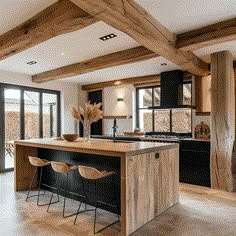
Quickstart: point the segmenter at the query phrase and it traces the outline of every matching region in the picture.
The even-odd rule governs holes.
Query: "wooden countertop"
[[[170,149],[178,147],[180,145],[173,143],[165,143],[145,142],[135,141],[129,142],[120,140],[117,142],[113,143],[112,140],[96,139],[91,139],[91,142],[89,143],[84,142],[83,138],[79,138],[79,139],[73,142],[69,142],[64,140],[57,140],[54,138],[46,139],[41,139],[21,140],[13,142],[16,145],[20,145],[33,147],[42,148],[52,149],[66,151],[85,153],[93,154],[114,156],[121,157],[125,157],[132,156],[145,153],[154,152],[158,152],[158,151]]]

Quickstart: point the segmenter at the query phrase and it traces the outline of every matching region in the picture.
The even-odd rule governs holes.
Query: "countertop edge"
[[[32,147],[39,148],[46,148],[56,150],[67,151],[85,153],[101,155],[106,155],[120,157],[125,157],[137,155],[147,153],[153,152],[157,152],[162,150],[166,150],[179,147],[179,144],[173,143],[160,145],[160,143],[159,142],[159,146],[154,146],[148,147],[150,146],[145,147],[137,148],[137,150],[107,150],[96,148],[88,148],[81,146],[83,147],[73,147],[70,142],[68,142],[69,146],[64,145],[60,145],[59,146],[60,142],[59,140],[57,144],[57,140],[53,139],[48,139],[48,143],[47,140],[40,139],[36,140],[20,140],[14,141],[14,144],[17,145]],[[46,143],[40,143],[40,141],[41,141]],[[49,143],[53,141],[56,141],[53,143]],[[144,143],[145,145],[145,142],[138,142],[140,143]],[[104,140],[100,141],[104,143]]]

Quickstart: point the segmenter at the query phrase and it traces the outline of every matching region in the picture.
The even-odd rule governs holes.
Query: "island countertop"
[[[49,138],[45,139],[41,139],[21,140],[13,142],[16,145],[20,145],[39,148],[46,148],[67,151],[85,153],[105,155],[121,157],[127,157],[145,153],[156,152],[163,150],[166,150],[178,147],[178,144],[172,143],[166,143],[144,142],[134,142],[136,141],[129,142],[118,140],[120,141],[114,142],[111,140],[97,139],[93,139],[89,142],[84,142],[83,138],[79,138],[79,139],[73,142],[69,142],[65,140],[58,140],[54,138]]]

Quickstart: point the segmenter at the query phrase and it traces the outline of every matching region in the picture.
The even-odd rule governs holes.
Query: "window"
[[[2,131],[0,134],[0,172],[12,170],[14,165],[14,140],[40,138],[60,136],[61,133],[60,128],[60,92],[52,90],[34,88],[23,86],[0,83],[0,104],[2,104],[0,107],[0,130]]]
[[[187,133],[191,133],[191,108],[166,109],[160,109],[150,108],[156,106],[160,106],[160,96],[161,90],[160,86],[154,86],[156,87],[151,87],[137,88],[136,93],[136,126],[141,129],[145,132],[164,132]],[[183,105],[191,105],[191,82],[183,83]]]

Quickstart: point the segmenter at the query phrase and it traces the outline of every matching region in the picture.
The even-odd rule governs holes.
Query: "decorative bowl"
[[[63,138],[68,141],[72,141],[71,142],[76,140],[77,139],[79,135],[77,134],[63,134]]]

